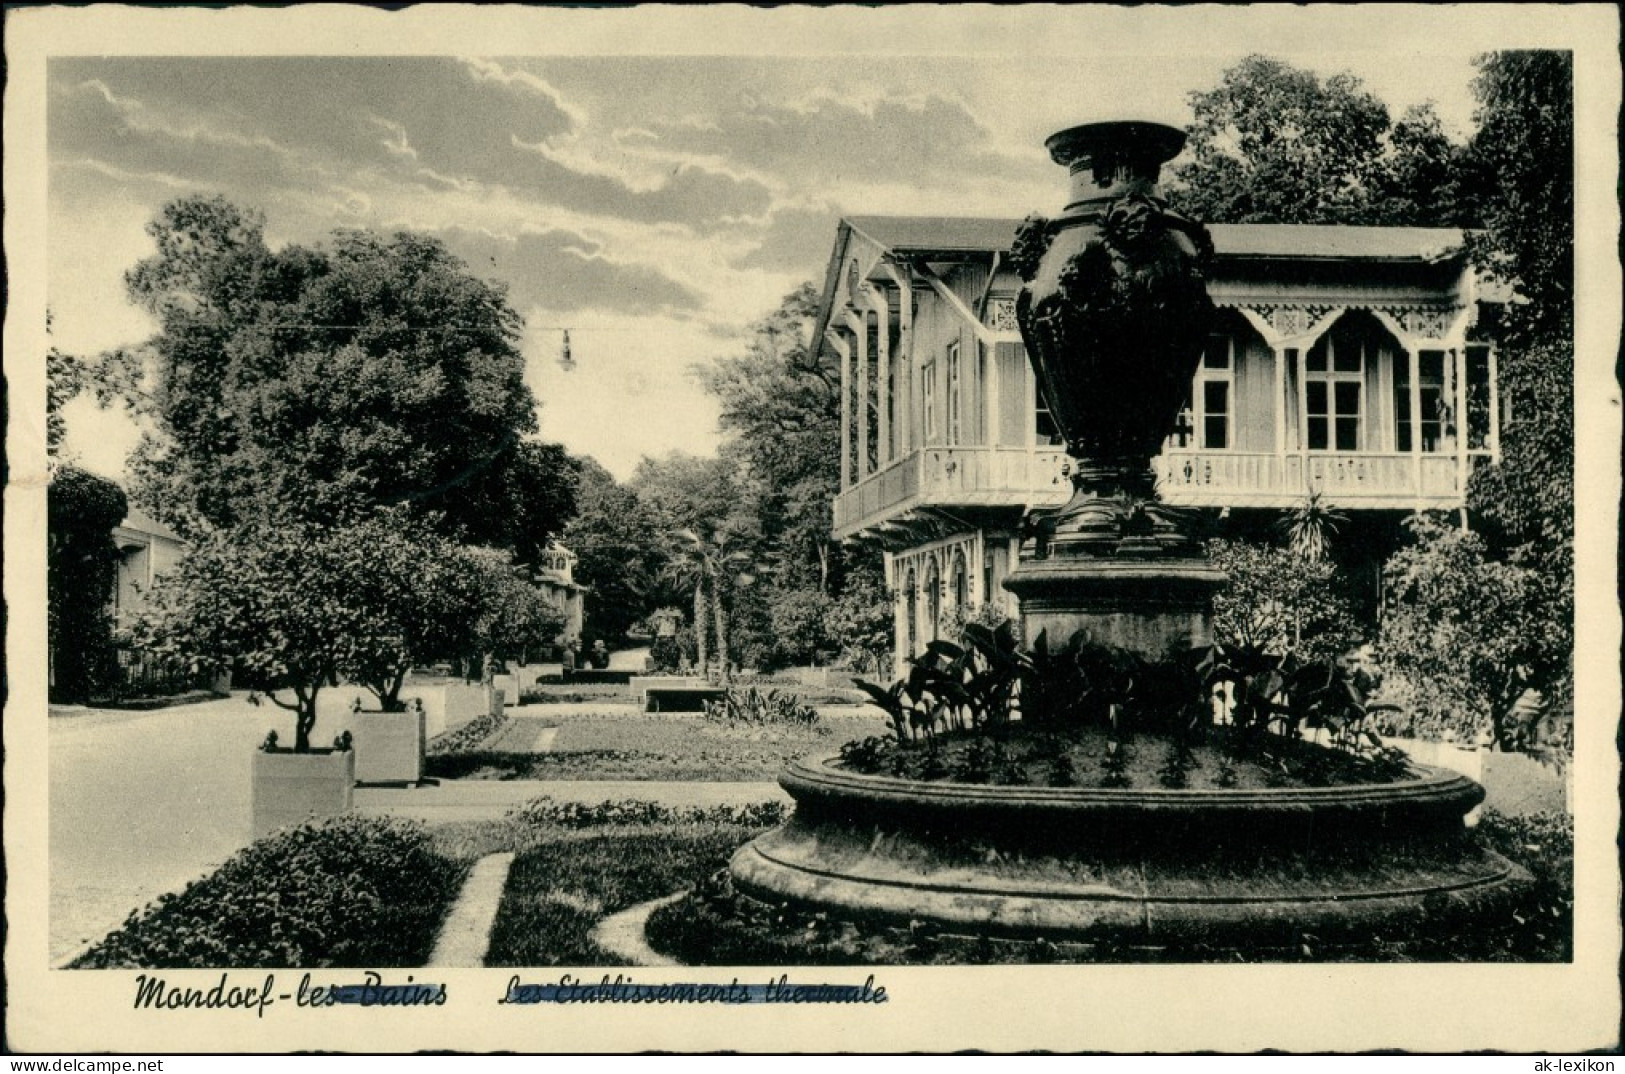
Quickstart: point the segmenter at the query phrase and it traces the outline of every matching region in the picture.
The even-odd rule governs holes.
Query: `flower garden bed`
[[[914,780],[1016,786],[1224,789],[1250,789],[1383,783],[1415,776],[1399,755],[1378,749],[1363,757],[1276,735],[1244,736],[1227,727],[1212,728],[1199,740],[1183,745],[1162,735],[1149,734],[1118,739],[1101,727],[1089,725],[1033,732],[1015,723],[977,734],[939,734],[935,747],[900,745],[895,737],[871,737],[845,744],[835,767],[862,774],[881,774]]]
[[[427,774],[440,779],[525,779],[684,781],[763,781],[775,779],[788,760],[830,748],[832,732],[822,725],[806,726],[729,724],[692,716],[584,714],[548,718],[559,728],[548,753],[498,749],[490,734],[482,737],[483,746],[453,752],[431,751]],[[843,733],[880,733],[885,722],[877,716],[843,721]]]
[[[72,963],[70,968],[365,967],[382,968],[423,965],[461,884],[469,862],[441,855],[422,825],[405,821],[347,816],[293,828],[244,849],[212,874],[140,911]]]

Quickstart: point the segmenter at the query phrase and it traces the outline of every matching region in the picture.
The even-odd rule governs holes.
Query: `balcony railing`
[[[1362,508],[1418,509],[1456,507],[1464,495],[1462,463],[1456,454],[1364,453],[1309,452],[1281,454],[1175,450],[1169,450],[1154,461],[1159,493],[1166,502],[1189,506],[1238,507],[1285,507],[1297,504],[1309,491],[1319,491],[1330,506]],[[1468,459],[1469,467],[1488,456],[1475,450]]]
[[[1176,449],[1154,459],[1160,495],[1169,503],[1197,507],[1288,507],[1300,502],[1310,490],[1320,490],[1329,506],[1410,510],[1459,507],[1463,497],[1463,469],[1456,454],[1344,453],[1246,453]],[[1064,473],[1065,455],[1059,448],[1033,449],[971,446],[918,448],[837,495],[834,512],[835,536],[848,537],[911,510],[927,507],[1002,506],[1021,509],[1064,503],[1071,490]],[[1476,450],[1468,455],[1469,470],[1488,456]]]
[[[928,506],[1009,506],[1018,508],[1065,501],[1071,489],[1061,470],[1066,457],[1061,450],[966,446],[956,447],[932,446],[911,452],[841,493],[835,501],[835,534],[840,537],[850,536],[905,511]]]

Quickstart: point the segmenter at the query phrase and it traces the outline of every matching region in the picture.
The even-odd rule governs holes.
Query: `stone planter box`
[[[422,778],[427,737],[427,714],[426,710],[415,712],[360,712],[353,714],[351,721],[354,744],[356,782],[367,784],[382,783],[418,783]]]
[[[423,702],[426,718],[425,736],[430,739],[459,728],[476,718],[490,712],[490,701],[483,684],[455,681],[439,684],[415,685],[401,692],[404,699],[418,698]]]
[[[324,749],[303,753],[257,750],[252,757],[252,833],[255,840],[273,831],[300,823],[310,817],[340,814],[351,810],[356,773],[356,754],[353,750],[343,751]]]

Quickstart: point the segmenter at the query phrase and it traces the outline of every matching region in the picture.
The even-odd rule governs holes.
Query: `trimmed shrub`
[[[543,797],[524,804],[509,813],[508,817],[527,826],[551,825],[569,829],[585,829],[617,824],[640,825],[684,823],[737,825],[754,828],[766,828],[782,824],[790,810],[784,803],[776,801],[742,805],[720,805],[709,807],[674,807],[653,801],[632,799],[596,803],[560,802]]]
[[[427,960],[443,920],[462,883],[466,865],[434,853],[423,825],[402,820],[343,816],[286,830],[241,851],[214,873],[134,914],[69,968],[362,967],[420,966]]]

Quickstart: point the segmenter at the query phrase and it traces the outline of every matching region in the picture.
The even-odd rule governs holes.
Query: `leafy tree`
[[[48,490],[48,625],[51,672],[51,700],[82,704],[110,685],[116,670],[112,620],[108,607],[118,555],[112,533],[128,513],[125,493],[111,482],[69,465],[57,468]]]
[[[635,491],[618,483],[603,467],[590,458],[578,460],[580,472],[577,513],[566,525],[561,540],[578,556],[574,576],[588,591],[584,606],[584,631],[611,641],[622,639],[630,628],[661,603],[658,581],[665,559],[657,524]]]
[[[1573,211],[1572,57],[1564,51],[1497,52],[1477,59],[1478,131],[1470,148],[1484,179],[1482,201],[1486,227],[1469,248],[1480,268],[1512,286],[1518,297],[1487,327],[1497,347],[1501,397],[1508,401],[1500,436],[1502,457],[1498,466],[1477,469],[1468,486],[1468,507],[1475,525],[1484,535],[1488,555],[1539,574],[1536,632],[1568,660],[1534,662],[1530,684],[1557,708],[1572,705],[1574,476]]]
[[[471,638],[475,652],[498,662],[525,661],[530,654],[555,643],[565,624],[564,615],[537,586],[530,582],[506,549],[472,548],[464,551],[477,597],[471,604],[477,613]]]
[[[47,452],[50,457],[56,458],[66,433],[65,421],[62,411],[86,386],[86,369],[82,362],[52,346],[47,351]],[[51,315],[47,310],[47,333],[50,333]]]
[[[817,664],[829,664],[840,654],[842,648],[829,633],[836,602],[819,588],[796,586],[782,588],[775,586],[764,594],[774,643],[770,656],[778,663],[810,662]]]
[[[1253,55],[1225,72],[1218,87],[1189,95],[1194,114],[1188,143],[1189,161],[1175,167],[1171,200],[1199,219],[1219,223],[1380,224],[1434,225],[1469,224],[1471,199],[1461,198],[1458,189],[1466,173],[1464,150],[1449,142],[1430,106],[1413,109],[1393,125],[1387,107],[1348,72],[1325,78],[1275,59]]]
[[[764,539],[776,554],[782,573],[799,578],[809,575],[824,592],[833,591],[835,547],[829,533],[828,506],[838,490],[839,470],[832,462],[839,454],[840,373],[838,360],[813,348],[810,333],[820,299],[818,288],[806,282],[785,297],[777,309],[755,324],[745,353],[720,357],[694,370],[702,383],[722,404],[721,427],[731,435],[723,453],[753,480],[757,494],[757,511]]]
[[[1409,523],[1417,542],[1396,552],[1385,567],[1386,611],[1379,640],[1385,667],[1401,679],[1425,733],[1450,732],[1457,740],[1471,741],[1488,732],[1501,750],[1525,746],[1531,727],[1514,714],[1514,704],[1527,689],[1551,682],[1565,670],[1572,653],[1572,638],[1549,611],[1553,600],[1550,583],[1538,570],[1492,558],[1482,537],[1419,516]]]
[[[1227,574],[1228,584],[1215,598],[1213,624],[1216,640],[1227,645],[1259,649],[1274,654],[1294,653],[1308,660],[1338,656],[1365,639],[1338,569],[1329,559],[1309,559],[1295,551],[1244,541],[1214,540],[1207,544],[1208,559]]]
[[[1366,222],[1394,226],[1441,226],[1474,227],[1479,225],[1480,176],[1467,146],[1450,140],[1430,102],[1411,106],[1391,128],[1387,150],[1371,179],[1371,209]]]
[[[160,330],[140,354],[151,366],[149,411],[154,426],[131,460],[137,500],[189,536],[261,517],[304,519],[354,518],[382,505],[405,503],[471,542],[513,542],[514,491],[530,497],[548,451],[521,449],[522,436],[535,428],[534,401],[523,381],[524,360],[516,348],[521,323],[499,286],[474,278],[437,240],[404,232],[387,238],[364,232],[338,231],[325,248],[268,248],[262,219],[217,198],[190,197],[168,204],[147,228],[159,250],[125,276],[131,299],[157,319]]]
[[[267,698],[295,714],[295,750],[309,750],[320,691],[347,669],[384,667],[405,660],[402,626],[368,602],[378,594],[369,566],[383,554],[379,542],[397,540],[387,526],[324,526],[287,520],[249,522],[205,535],[155,589],[153,602],[134,632],[139,643],[148,651],[185,660],[198,670],[239,666],[268,687]],[[353,588],[357,580],[366,580],[360,593]],[[291,701],[278,696],[283,690],[292,694]]]
[[[674,452],[660,459],[642,458],[629,483],[658,527],[671,535],[689,529],[704,535],[726,523],[735,523],[734,528],[742,530],[748,526],[739,493],[740,475],[732,462],[719,458],[704,458]]]
[[[810,334],[820,298],[818,289],[808,282],[786,296],[777,308],[755,325],[745,350],[695,368],[700,381],[722,404],[721,426],[729,435],[720,454],[735,469],[736,511],[753,519],[754,559],[766,582],[738,605],[755,613],[753,621],[772,634],[751,645],[784,663],[828,658],[831,649],[865,660],[890,647],[891,613],[880,578],[878,553],[847,551],[831,539],[828,509],[839,488],[840,374],[838,360],[816,348]],[[788,624],[804,623],[821,608],[822,628],[785,629]]]
[[[430,525],[396,508],[355,524],[346,539],[351,547],[366,547],[367,555],[338,558],[335,563],[344,572],[327,580],[332,591],[373,619],[381,644],[355,646],[337,663],[340,674],[372,691],[384,712],[405,709],[398,695],[412,666],[467,651],[476,644],[480,616],[493,598],[488,581],[480,575],[481,562],[460,546],[434,532]]]
[[[1469,149],[1479,171],[1489,178],[1481,193],[1486,234],[1476,250],[1481,266],[1514,286],[1527,303],[1514,308],[1514,333],[1550,339],[1569,337],[1573,326],[1573,82],[1571,53],[1555,51],[1509,51],[1477,57],[1479,72],[1473,87],[1479,106],[1475,116],[1478,126]]]
[[[842,591],[834,601],[826,621],[826,630],[846,658],[859,666],[879,671],[886,666],[893,643],[893,602],[878,565],[871,562],[860,569],[849,571],[845,577]]]

